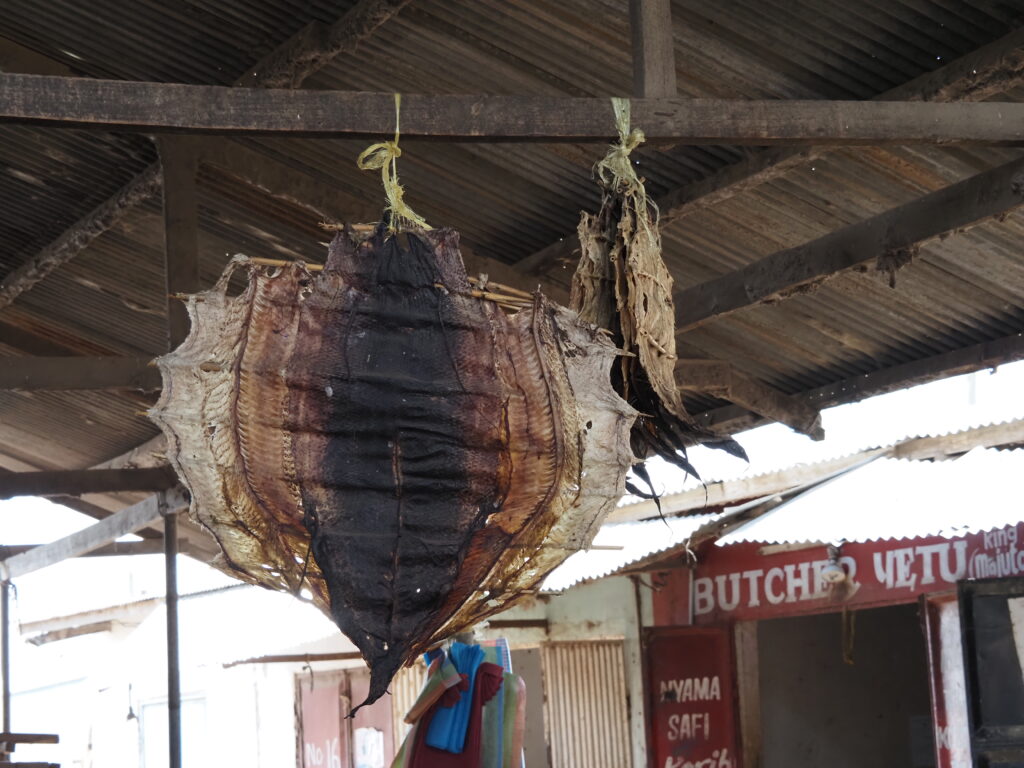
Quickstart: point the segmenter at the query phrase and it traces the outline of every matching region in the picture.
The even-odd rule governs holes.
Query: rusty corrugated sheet
[[[542,646],[545,727],[552,768],[623,768],[631,763],[628,723],[629,715],[624,668],[623,641],[589,641],[568,643],[553,643]]]

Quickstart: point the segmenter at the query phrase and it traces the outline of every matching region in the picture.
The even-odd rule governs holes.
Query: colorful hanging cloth
[[[426,743],[433,747],[453,753],[462,753],[469,724],[478,668],[484,660],[485,652],[479,645],[468,645],[454,641],[449,652],[449,658],[460,674],[465,675],[469,683],[469,688],[453,707],[438,710],[432,719],[426,735]]]

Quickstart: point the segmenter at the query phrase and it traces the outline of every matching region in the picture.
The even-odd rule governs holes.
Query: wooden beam
[[[819,411],[805,402],[787,395],[767,385],[741,373],[730,363],[714,360],[680,359],[676,367],[677,382],[682,390],[707,394],[729,401],[772,420],[782,423],[815,440],[825,439]]]
[[[255,65],[236,81],[236,87],[298,88],[307,78],[321,69],[341,54],[354,52],[362,42],[371,37],[377,29],[401,10],[411,0],[361,0],[331,26],[316,22],[309,24]]]
[[[244,659],[223,664],[224,669],[247,664],[288,663],[300,663],[307,664],[320,661],[331,661],[358,660],[362,659],[362,654],[357,651],[350,652],[331,652],[304,654],[284,654],[263,656]]]
[[[677,92],[674,41],[670,0],[630,0],[629,6],[632,41],[634,96],[644,98],[675,97]]]
[[[40,646],[49,643],[87,635],[113,631],[115,624],[111,621],[104,621],[72,628],[67,628],[44,633],[27,638],[28,642],[36,646]]]
[[[19,496],[49,496],[138,491],[150,492],[173,488],[177,481],[176,475],[169,466],[143,469],[109,469],[57,470],[26,472],[13,472],[0,475],[0,499],[8,499]]]
[[[154,196],[160,188],[159,168],[152,166],[129,182],[112,197],[81,218],[54,241],[24,264],[12,271],[0,284],[0,309],[9,305],[19,296],[53,271],[72,259],[98,237],[119,222],[132,207]]]
[[[821,409],[862,400],[866,398],[953,376],[996,367],[1000,365],[1024,359],[1024,332],[1014,335],[838,381],[794,396],[814,407]],[[730,435],[768,423],[765,419],[733,404],[695,415],[696,420],[707,428],[724,435]]]
[[[329,62],[332,57],[355,50],[360,43],[364,42],[405,3],[398,0],[361,0],[323,34],[311,34],[308,27],[287,40],[254,68],[243,74],[239,81],[250,87],[270,86],[281,87],[280,73],[291,72],[293,87],[298,87],[304,78]],[[141,172],[117,193],[74,224],[49,245],[11,273],[0,285],[0,310],[55,269],[74,258],[96,238],[115,225],[134,206],[155,196],[162,183],[159,163],[154,163]],[[16,60],[26,66],[37,66],[40,75],[53,75],[59,63],[46,60],[41,62],[21,56]]]
[[[161,519],[161,507],[158,496],[154,495],[103,520],[84,530],[21,554],[0,561],[0,580],[8,580],[40,569],[72,557],[79,556],[111,543],[123,536],[157,522]],[[187,507],[188,502],[183,493],[176,489],[167,493],[170,504],[176,509]]]
[[[198,292],[201,288],[199,264],[198,241],[199,224],[197,183],[196,176],[198,168],[198,143],[193,137],[170,136],[157,139],[163,178],[163,194],[165,245],[165,271],[167,302],[168,349],[173,349],[188,336],[190,323],[185,305],[176,296]]]
[[[0,122],[89,129],[312,137],[379,137],[394,132],[394,93],[249,89],[216,86],[117,81],[0,73]],[[1024,103],[1000,102],[965,103],[678,99],[634,99],[631,105],[633,124],[642,125],[649,142],[766,145],[816,143],[840,146],[900,144],[1018,145],[1024,142]],[[466,141],[562,141],[606,143],[616,132],[613,111],[607,98],[573,98],[546,96],[443,95],[406,95],[402,97],[401,124],[403,136]]]
[[[160,374],[148,358],[108,357],[17,357],[4,359],[0,369],[0,390],[18,390],[25,391],[58,390],[132,389],[152,392],[160,389],[161,383]]]
[[[952,434],[922,437],[907,441],[895,446],[891,453],[892,457],[911,460],[942,458],[960,455],[978,447],[1013,447],[1024,445],[1024,419],[984,426]]]
[[[163,541],[151,539],[140,541],[115,542],[81,555],[87,557],[102,557],[159,554],[163,553]],[[0,560],[6,559],[11,556],[31,550],[43,545],[2,545],[0,549]]]
[[[949,102],[954,101],[975,101],[994,97],[1024,83],[1024,28],[1021,28],[934,71],[925,74],[874,97],[878,100]],[[663,227],[683,217],[713,206],[738,194],[780,177],[827,154],[830,148],[818,145],[806,147],[777,147],[754,152],[740,162],[723,167],[704,179],[669,190],[656,199],[660,215],[659,224]],[[570,258],[578,246],[578,238],[574,232],[516,263],[517,267],[530,274],[541,274]]]
[[[683,291],[676,296],[676,331],[683,334],[712,320],[766,301],[784,298],[796,291],[856,267],[865,269],[881,256],[911,251],[932,240],[961,231],[988,219],[1006,214],[1024,203],[1024,159],[1020,159],[924,196],[874,217],[837,230],[809,243],[774,253],[735,271]]]

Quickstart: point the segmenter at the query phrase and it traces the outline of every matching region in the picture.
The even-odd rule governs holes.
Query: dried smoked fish
[[[511,316],[471,291],[453,230],[412,231],[389,237],[382,227],[370,233],[338,232],[323,271],[314,275],[301,264],[269,269],[241,259],[234,261],[214,289],[188,298],[193,331],[178,350],[158,360],[165,386],[152,415],[168,436],[170,460],[193,494],[192,514],[216,536],[224,552],[223,568],[254,584],[294,592],[305,588],[361,651],[371,668],[370,703],[383,693],[395,671],[430,645],[483,619],[528,593],[568,555],[588,545],[602,519],[621,495],[630,462],[629,432],[637,413],[616,394],[606,376],[618,352],[602,333],[538,294],[530,305]],[[244,268],[249,282],[241,295],[227,296],[231,271]]]

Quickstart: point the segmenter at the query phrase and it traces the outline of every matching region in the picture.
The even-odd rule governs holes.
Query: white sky
[[[1003,366],[998,371],[969,374],[823,411],[826,440],[817,443],[782,426],[773,425],[750,431],[738,437],[750,456],[750,465],[721,452],[700,448],[692,450],[690,459],[706,480],[725,479],[764,472],[798,463],[816,461],[891,442],[907,436],[947,433],[973,426],[1024,418],[1024,362]],[[19,619],[29,620],[163,594],[163,564],[161,555],[78,559],[17,579]],[[51,541],[92,524],[93,519],[42,499],[21,498],[0,502],[0,544],[31,544]],[[183,593],[228,584],[228,578],[184,556],[179,559],[180,588]],[[696,484],[673,467],[652,465],[654,477],[664,493]]]

